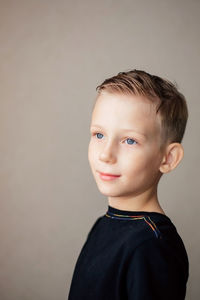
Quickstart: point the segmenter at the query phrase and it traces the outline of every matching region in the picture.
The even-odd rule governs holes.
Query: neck
[[[139,195],[133,196],[131,195],[119,197],[108,197],[108,204],[113,207],[118,209],[130,211],[139,211],[158,212],[164,214],[166,214],[165,213],[159,203],[157,195],[157,190],[152,193],[152,191],[147,191],[144,193]]]

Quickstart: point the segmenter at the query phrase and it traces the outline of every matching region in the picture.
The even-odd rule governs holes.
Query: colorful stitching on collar
[[[149,216],[140,215],[138,216],[121,215],[112,213],[110,212],[108,212],[104,215],[106,216],[113,219],[126,220],[137,220],[141,219],[145,221],[148,224],[155,234],[157,238],[162,238],[161,234],[158,228],[155,224],[151,219]],[[148,221],[147,219],[148,217]]]

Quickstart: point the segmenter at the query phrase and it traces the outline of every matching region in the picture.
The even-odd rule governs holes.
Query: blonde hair
[[[130,71],[124,72],[120,72],[115,76],[105,79],[102,84],[98,85],[96,88],[99,94],[104,90],[110,93],[116,93],[138,95],[144,96],[151,101],[155,102],[157,98],[159,101],[157,108],[156,113],[159,113],[161,121],[161,148],[165,147],[167,143],[178,142],[180,144],[183,138],[187,122],[188,116],[188,110],[186,101],[184,96],[177,89],[176,85],[169,81],[160,77],[153,75],[141,70],[134,69]]]

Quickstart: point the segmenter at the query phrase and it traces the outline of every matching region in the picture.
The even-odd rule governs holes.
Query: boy
[[[126,72],[120,72],[115,76],[107,79],[97,87],[98,93],[93,110],[91,124],[91,138],[88,151],[88,158],[92,172],[100,192],[108,197],[108,209],[105,215],[98,218],[90,231],[76,263],[69,294],[68,300],[180,300],[185,299],[187,281],[189,274],[189,265],[187,253],[182,240],[173,224],[160,206],[157,195],[157,186],[162,175],[171,171],[178,165],[183,157],[183,148],[181,144],[188,117],[187,105],[184,97],[173,84],[166,80],[139,70],[133,70]]]

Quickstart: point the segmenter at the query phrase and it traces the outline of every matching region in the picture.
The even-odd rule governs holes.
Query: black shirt
[[[189,265],[187,253],[182,240],[171,220],[165,215],[157,212],[135,211],[125,211],[109,206],[106,214],[98,218],[92,227],[82,248],[75,266],[69,293],[68,300],[174,300],[185,300],[186,286],[189,274]]]

